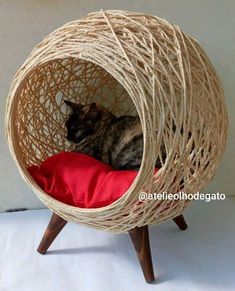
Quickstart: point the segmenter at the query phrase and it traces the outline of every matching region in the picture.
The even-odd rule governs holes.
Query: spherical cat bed
[[[139,194],[143,191],[153,193],[167,192],[176,193],[181,190],[187,193],[194,193],[201,190],[212,178],[217,167],[225,146],[227,127],[227,116],[222,88],[212,64],[196,40],[188,36],[177,27],[158,17],[123,11],[103,11],[90,14],[83,18],[64,25],[45,38],[33,51],[14,77],[8,98],[6,113],[6,132],[11,153],[23,178],[43,202],[54,212],[66,220],[114,232],[123,232],[138,226],[156,224],[177,216],[190,204],[190,200],[150,200],[140,203]],[[119,199],[108,206],[95,209],[85,209],[66,205],[54,199],[44,192],[29,175],[27,168],[33,164],[38,164],[48,157],[58,152],[71,149],[71,145],[66,140],[65,121],[68,115],[68,108],[64,105],[63,98],[80,103],[98,102],[118,116],[126,114],[138,114],[142,124],[144,139],[144,147],[142,165],[135,180],[127,192]],[[165,145],[167,157],[158,173],[154,176],[154,167],[156,159],[161,154],[160,147],[161,143]]]

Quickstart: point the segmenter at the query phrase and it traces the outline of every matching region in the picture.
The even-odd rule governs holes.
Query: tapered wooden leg
[[[128,231],[135,249],[142,269],[146,282],[150,283],[154,281],[155,280],[152,262],[149,238],[148,226],[147,225],[142,227],[137,227]]]
[[[40,254],[45,254],[48,249],[57,236],[66,224],[68,222],[56,214],[54,212],[49,223],[42,239],[37,250]]]
[[[187,228],[188,227],[182,214],[178,216],[174,218],[173,217],[173,221],[176,223],[180,230],[186,230]]]

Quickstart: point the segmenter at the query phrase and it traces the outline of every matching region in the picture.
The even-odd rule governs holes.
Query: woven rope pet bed
[[[183,33],[176,25],[172,25],[165,20],[153,16],[123,11],[101,11],[90,14],[83,18],[66,24],[49,35],[36,47],[14,77],[8,98],[6,114],[6,132],[11,153],[23,178],[43,202],[55,213],[67,221],[72,221],[96,228],[114,232],[124,232],[137,227],[159,223],[178,216],[190,204],[190,200],[150,200],[140,203],[139,196],[141,191],[156,193],[164,192],[177,193],[180,189],[187,193],[194,193],[200,190],[212,179],[225,147],[227,127],[227,116],[222,88],[212,64],[197,41]],[[38,164],[48,157],[63,150],[70,150],[71,146],[66,140],[65,120],[68,115],[68,109],[64,104],[63,97],[68,100],[83,103],[98,102],[118,116],[126,114],[138,114],[143,128],[144,142],[143,160],[139,173],[130,188],[119,200],[108,206],[96,209],[83,209],[69,206],[55,200],[41,190],[27,172],[27,167],[33,164]],[[167,157],[158,173],[154,176],[154,162],[160,154],[160,145],[164,142],[167,153]],[[171,129],[174,123],[175,130]]]

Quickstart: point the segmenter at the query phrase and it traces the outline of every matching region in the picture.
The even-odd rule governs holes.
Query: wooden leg
[[[147,225],[142,227],[137,227],[133,229],[129,230],[129,234],[135,249],[142,269],[146,282],[149,283],[153,282],[155,280],[152,262],[150,246],[149,239],[148,227]]]
[[[68,222],[56,214],[54,212],[45,232],[43,237],[37,250],[40,254],[45,254],[48,249],[57,236],[66,224]]]
[[[182,214],[178,216],[174,218],[173,217],[173,221],[176,223],[180,230],[186,230],[187,228],[188,227]]]

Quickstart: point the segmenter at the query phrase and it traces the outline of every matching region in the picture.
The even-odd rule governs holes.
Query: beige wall
[[[205,49],[214,64],[223,83],[229,114],[230,123],[228,145],[220,167],[215,177],[206,190],[214,193],[218,191],[231,195],[235,195],[235,177],[234,173],[235,163],[234,147],[235,141],[234,135],[235,131],[235,104],[234,100],[235,90],[235,19],[234,15],[235,9],[235,0],[229,0],[144,0],[105,0],[101,1],[89,0],[66,0],[62,1],[42,0],[0,0],[0,117],[0,198],[0,211],[18,207],[38,208],[43,206],[27,187],[19,176],[11,159],[5,142],[3,124],[5,102],[11,80],[16,70],[23,62],[33,47],[47,34],[66,22],[76,19],[92,11],[102,9],[121,9],[144,12],[157,15],[166,18],[171,22],[177,24],[186,32],[196,38]]]

